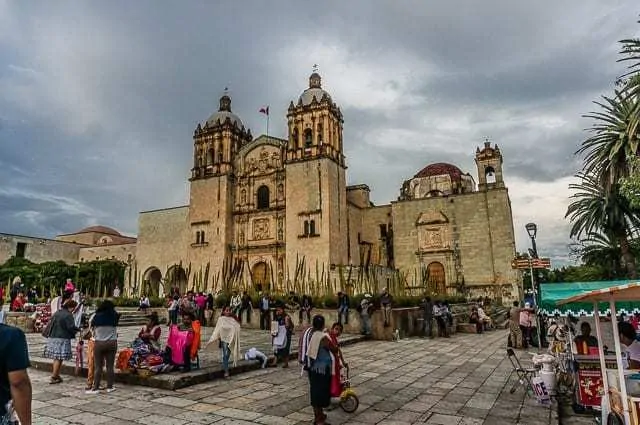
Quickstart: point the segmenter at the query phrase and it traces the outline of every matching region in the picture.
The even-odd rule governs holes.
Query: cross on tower
[[[318,64],[314,64],[313,67],[313,72],[316,73],[318,72],[319,68]]]

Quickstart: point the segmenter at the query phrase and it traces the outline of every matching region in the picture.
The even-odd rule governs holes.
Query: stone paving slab
[[[506,333],[502,330],[481,335],[459,334],[449,339],[412,339],[395,342],[368,341],[343,348],[344,354],[352,369],[352,384],[360,399],[360,407],[354,414],[347,414],[338,408],[327,412],[331,424],[388,424],[505,425],[509,424],[546,425],[559,423],[553,407],[539,405],[519,388],[513,395],[509,393],[514,377],[510,377],[511,366],[505,354]],[[173,391],[136,386],[121,386],[112,394],[84,395],[84,381],[79,378],[69,378],[61,385],[47,385],[48,375],[39,371],[30,372],[34,383],[34,424],[210,424],[227,425],[272,424],[285,425],[308,424],[312,422],[312,411],[308,404],[308,381],[297,368],[285,369],[270,368],[252,371],[223,380],[216,380]],[[527,352],[517,352],[523,363],[530,357]]]
[[[200,368],[187,372],[175,372],[153,375],[147,378],[132,374],[116,373],[116,382],[174,390],[209,381],[209,380],[223,377],[224,373],[222,366],[221,350],[213,348],[199,350]],[[270,332],[243,328],[241,332],[241,355],[250,348],[254,347],[269,356],[273,356]],[[26,334],[33,368],[51,372],[52,360],[41,357],[47,340],[39,334],[34,334]],[[138,334],[140,327],[135,326],[131,327],[120,327],[118,331],[118,341],[119,349],[126,347]],[[260,368],[260,364],[255,361],[240,360],[235,367],[231,367],[230,374],[236,374]],[[359,342],[365,339],[361,335],[345,335],[339,339],[343,346]],[[62,374],[75,375],[75,359],[63,364]],[[201,343],[203,347],[208,341],[213,331],[212,327],[203,328]],[[291,358],[297,358],[298,344],[298,338],[294,336],[291,346]],[[164,347],[167,335],[166,327],[164,327],[161,342]],[[80,372],[80,376],[86,376],[86,367]],[[87,358],[87,350],[85,346],[83,358]]]

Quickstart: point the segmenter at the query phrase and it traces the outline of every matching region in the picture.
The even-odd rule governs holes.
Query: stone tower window
[[[215,156],[213,148],[211,148],[208,150],[207,157],[207,165],[213,165]]]
[[[270,204],[270,194],[269,189],[267,186],[263,185],[258,188],[257,193],[257,208],[260,209],[268,209]]]
[[[318,124],[317,127],[317,132],[318,144],[320,144],[320,146],[323,142],[323,129],[322,124]]]
[[[300,146],[299,133],[298,129],[296,128],[295,127],[292,133],[292,145],[295,149],[296,148]]]
[[[486,181],[488,184],[492,184],[496,183],[496,176],[494,168],[490,166],[486,166],[488,167],[485,167],[485,175]]]
[[[303,235],[308,237],[310,228],[309,222],[308,220],[305,220],[304,223]]]
[[[304,133],[305,143],[305,148],[310,148],[312,145],[312,130],[310,129],[306,129]]]
[[[312,235],[310,236],[316,235],[315,226],[315,220],[310,220],[309,223],[309,235]]]

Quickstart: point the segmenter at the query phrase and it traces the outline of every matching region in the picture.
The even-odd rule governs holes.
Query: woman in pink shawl
[[[334,398],[340,397],[342,390],[340,380],[340,372],[343,365],[346,366],[339,346],[338,337],[342,334],[343,326],[337,322],[332,325],[329,335],[331,343],[337,348],[337,355],[332,355],[333,364],[332,365],[332,372],[330,389],[331,397]]]

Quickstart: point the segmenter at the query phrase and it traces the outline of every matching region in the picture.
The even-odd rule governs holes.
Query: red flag
[[[264,114],[268,116],[269,114],[269,106],[265,106],[267,107],[262,107],[259,111],[259,112]]]

